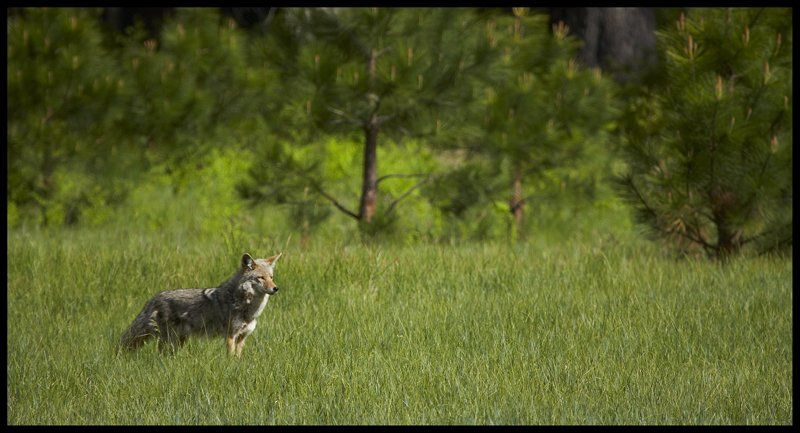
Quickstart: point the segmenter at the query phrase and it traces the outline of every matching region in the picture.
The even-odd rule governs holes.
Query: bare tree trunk
[[[657,60],[655,31],[656,23],[654,8],[600,8],[592,7],[584,8],[576,7],[562,8],[550,7],[549,9],[552,24],[562,21],[570,28],[570,33],[582,39],[584,43],[578,56],[579,61],[589,67],[599,66],[611,73],[620,81],[627,81],[639,75],[654,65]]]
[[[140,20],[144,26],[149,38],[158,38],[160,34],[160,30],[163,23],[166,19],[174,14],[176,8],[170,7],[110,7],[104,9],[101,18],[105,23],[119,32],[123,32],[129,27],[135,25],[136,20]]]
[[[378,125],[371,122],[365,128],[365,148],[363,168],[363,173],[362,192],[359,213],[359,220],[367,223],[371,222],[376,211],[377,185],[377,147]]]
[[[514,219],[516,233],[518,237],[522,234],[522,223],[524,212],[524,202],[522,198],[522,170],[519,166],[514,169],[511,188],[512,192],[509,202],[509,207]]]
[[[711,213],[712,219],[717,231],[717,241],[715,247],[718,258],[725,258],[739,251],[741,247],[741,232],[731,224],[730,209],[736,209],[738,202],[737,195],[729,189],[718,185],[713,185],[710,190],[709,196],[711,203]]]
[[[362,192],[359,213],[359,220],[367,223],[371,223],[376,211],[377,187],[377,140],[379,129],[379,124],[377,118],[377,112],[379,101],[378,97],[372,91],[376,77],[377,67],[377,51],[373,48],[370,53],[367,66],[370,86],[370,91],[367,96],[373,111],[367,123],[364,128],[365,134],[365,146],[363,171]]]
[[[51,150],[51,145],[47,144],[44,149],[44,154],[41,161],[40,170],[42,177],[42,184],[38,192],[42,200],[37,200],[42,220],[42,226],[46,227],[49,224],[47,212],[53,192],[54,186],[54,174],[56,165],[56,161]]]
[[[717,223],[717,254],[718,258],[724,259],[738,252],[741,247],[741,240],[737,231],[730,228],[725,221]]]
[[[278,7],[222,7],[220,10],[221,14],[229,16],[233,18],[240,27],[249,29],[260,26],[266,29],[274,17],[277,11]]]

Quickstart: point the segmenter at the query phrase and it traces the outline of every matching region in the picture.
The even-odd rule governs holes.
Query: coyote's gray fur
[[[276,293],[278,289],[273,280],[273,272],[280,254],[264,259],[254,259],[248,254],[244,254],[239,269],[227,280],[215,288],[197,289],[183,289],[162,291],[149,300],[130,326],[121,336],[121,346],[130,350],[138,348],[150,337],[155,337],[158,341],[158,347],[162,352],[168,350],[173,351],[182,345],[189,335],[225,336],[228,353],[241,356],[244,340],[256,328],[256,320],[263,310],[270,296]]]

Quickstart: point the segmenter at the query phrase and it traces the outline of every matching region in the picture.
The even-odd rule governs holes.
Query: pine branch
[[[672,231],[664,229],[658,224],[658,216],[654,209],[650,206],[636,187],[631,177],[627,177],[625,181],[635,193],[638,199],[642,204],[650,215],[654,218],[654,222],[651,226],[662,233],[668,235],[676,233],[681,236],[703,246],[707,250],[711,250],[716,251],[718,248],[708,243],[702,236],[698,238],[682,231]]]
[[[755,208],[752,205],[763,182],[763,176],[772,157],[772,153],[770,151],[767,155],[762,165],[755,185],[750,195],[743,206],[748,217],[750,216]],[[774,134],[774,129],[781,120],[785,110],[782,110],[771,124],[770,129]]]
[[[390,115],[376,116],[376,123],[380,126],[396,117],[398,117],[394,114]]]
[[[399,202],[407,197],[414,191],[430,180],[432,176],[429,176],[424,179],[420,181],[410,188],[390,204],[386,212],[387,215],[393,212],[396,206]]]
[[[715,248],[705,239],[697,226],[696,225],[692,227],[695,236],[701,245],[703,246],[707,253],[710,251],[715,251]],[[692,239],[694,238],[689,238]]]
[[[388,46],[380,50],[375,53],[376,58],[379,57],[387,52],[391,51],[392,47],[391,45]]]
[[[751,30],[756,23],[764,10],[762,6],[758,11],[754,18],[752,19],[748,25],[749,30],[750,28]],[[739,46],[739,47],[734,53],[734,55],[730,58],[736,59],[740,53],[744,46]]]
[[[787,227],[791,229],[792,223],[789,223],[763,232],[759,234],[750,237],[743,240],[741,243],[743,245],[765,236],[776,232],[780,232],[781,230],[785,230]]]
[[[358,126],[363,126],[364,122],[354,117],[348,113],[342,110],[337,109],[331,106],[327,106],[328,110],[344,119],[353,125]]]
[[[332,196],[325,191],[318,183],[312,181],[312,187],[322,196],[329,201],[338,209],[344,213],[357,220],[359,220],[360,216],[354,212],[353,212],[348,209]]]
[[[775,251],[783,247],[791,246],[793,240],[791,235],[787,237],[779,240],[770,246],[759,252],[758,256],[762,256]]]
[[[420,173],[418,174],[390,174],[379,177],[376,181],[376,184],[379,184],[381,181],[392,178],[401,178],[420,177],[429,176],[429,174]]]

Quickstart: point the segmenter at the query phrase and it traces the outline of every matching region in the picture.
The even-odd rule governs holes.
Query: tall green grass
[[[8,232],[7,416],[9,424],[429,424],[789,424],[792,419],[791,261],[778,258],[738,259],[726,264],[663,258],[657,252],[635,244],[610,242],[509,247],[495,243],[453,246],[323,243],[287,249],[275,274],[281,291],[272,299],[247,342],[242,359],[228,358],[222,339],[193,339],[174,356],[160,356],[152,343],[132,355],[115,351],[118,337],[151,295],[168,288],[214,286],[231,274],[244,251],[263,257],[285,246],[244,236],[213,242],[189,236],[121,233],[106,230],[50,233]]]

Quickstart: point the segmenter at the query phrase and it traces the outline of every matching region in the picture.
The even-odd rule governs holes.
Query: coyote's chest
[[[247,322],[242,323],[242,330],[239,332],[245,336],[246,336],[253,332],[256,326],[258,317],[264,309],[270,296],[265,294],[258,305],[256,310],[246,316],[244,319]]]
[[[244,305],[242,311],[243,315],[243,319],[248,322],[256,320],[264,310],[269,299],[270,295],[266,294],[262,296],[255,296],[251,298],[249,297],[244,300]]]
[[[261,314],[265,307],[269,299],[270,295],[266,294],[265,294],[259,303],[257,308],[253,314],[253,319],[255,319]]]

